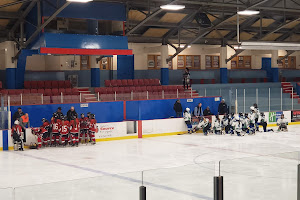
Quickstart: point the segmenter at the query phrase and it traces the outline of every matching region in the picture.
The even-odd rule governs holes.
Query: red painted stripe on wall
[[[40,53],[45,54],[61,54],[80,55],[132,55],[132,50],[127,50],[109,49],[79,49],[61,48],[53,48],[41,47],[40,49]]]

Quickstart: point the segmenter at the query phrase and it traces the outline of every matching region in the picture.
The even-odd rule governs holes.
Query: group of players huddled
[[[42,125],[38,128],[32,128],[31,130],[33,135],[37,136],[37,148],[53,146],[53,147],[60,146],[64,147],[68,145],[73,146],[77,146],[81,143],[87,143],[95,144],[95,133],[98,131],[97,122],[95,118],[95,115],[89,112],[86,117],[84,113],[82,113],[80,118],[78,118],[77,114],[71,116],[68,122],[68,117],[56,112],[53,115],[50,122],[44,118],[42,120]],[[16,120],[12,129],[12,135],[15,146],[19,146],[14,149],[23,151],[22,128],[20,128],[19,122]]]
[[[202,129],[204,134],[206,137],[209,133],[213,133],[219,135],[224,134],[228,134],[240,136],[244,136],[246,134],[253,135],[259,131],[259,125],[263,126],[263,132],[269,132],[274,130],[272,129],[267,129],[267,121],[264,113],[259,111],[256,103],[250,107],[250,113],[240,113],[235,115],[234,113],[228,114],[222,116],[216,115],[212,123],[210,122],[208,118],[202,117],[199,118],[199,122],[193,129],[191,119],[190,109],[188,108],[184,111],[183,116],[188,128],[188,133],[191,134],[197,131]],[[283,114],[277,121],[278,131],[288,131],[287,127],[288,123]]]

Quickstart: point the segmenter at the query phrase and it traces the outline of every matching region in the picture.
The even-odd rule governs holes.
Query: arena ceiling
[[[240,30],[240,37],[241,41],[277,41],[300,42],[300,4],[299,0],[175,0],[173,3],[186,5],[185,9],[177,11],[169,11],[160,9],[160,6],[173,2],[169,0],[94,0],[94,2],[109,2],[124,3],[127,8],[126,34],[130,42],[145,42],[166,43],[171,45],[181,43],[196,43],[230,45],[236,43],[237,31],[237,7],[240,10],[251,9],[260,11],[260,15],[246,16],[239,16]],[[39,0],[1,0],[0,3],[0,37],[4,40],[20,37],[19,24],[25,20],[24,18],[30,10]],[[205,13],[211,21],[210,27],[203,27],[199,25],[195,19],[198,13]]]

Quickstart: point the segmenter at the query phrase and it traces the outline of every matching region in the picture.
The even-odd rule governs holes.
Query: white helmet
[[[19,121],[17,119],[14,123],[15,125],[19,125]]]
[[[252,106],[251,105],[250,110],[255,110],[254,106]]]
[[[186,111],[189,112],[190,112],[190,108],[186,108]]]

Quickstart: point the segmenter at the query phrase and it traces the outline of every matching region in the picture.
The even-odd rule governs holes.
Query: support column
[[[100,87],[100,70],[99,63],[96,62],[96,56],[90,56],[91,68],[91,87]]]
[[[272,78],[272,82],[279,82],[279,76],[278,61],[278,50],[272,50],[271,65]]]
[[[161,84],[164,85],[169,85],[169,68],[168,64],[166,60],[169,56],[168,51],[168,46],[166,45],[162,45],[161,48],[161,63],[162,61],[161,66]]]
[[[226,47],[221,47],[220,54],[220,83],[228,83],[227,62],[226,64],[227,54],[227,47],[225,46]]]
[[[16,77],[15,86],[16,89],[23,89],[24,87],[24,82],[26,69],[26,65],[27,57],[30,56],[35,55],[33,54],[38,54],[38,50],[35,50],[23,49],[20,54],[17,61]]]
[[[8,41],[6,42],[5,43],[5,50],[4,48],[5,54],[4,52],[5,58],[6,76],[6,85],[7,89],[15,89],[16,87],[16,62],[13,63],[12,61],[12,57],[16,56],[13,54],[15,53],[14,42]]]

